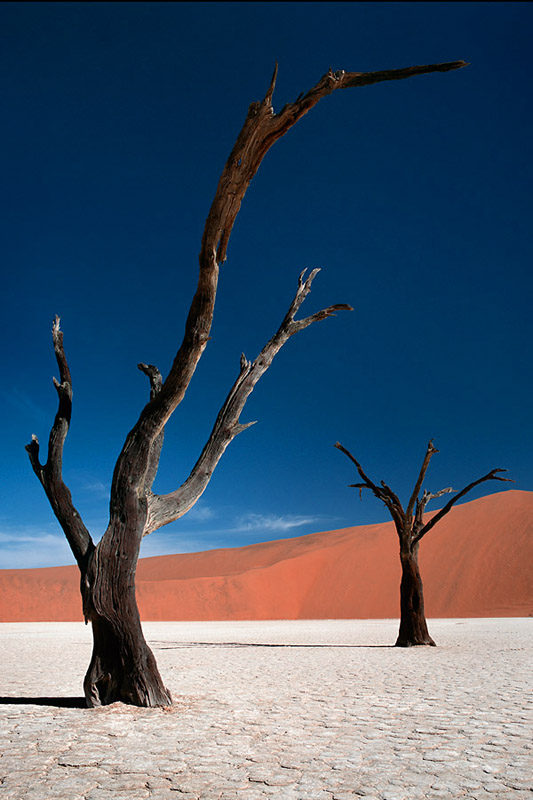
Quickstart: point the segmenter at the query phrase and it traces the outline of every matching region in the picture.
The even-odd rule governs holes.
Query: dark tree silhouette
[[[451,486],[432,493],[424,489],[421,495],[423,482],[432,456],[438,451],[430,441],[414,488],[405,511],[396,493],[382,481],[379,486],[368,477],[355,457],[338,442],[334,446],[342,451],[354,463],[363,482],[350,485],[351,488],[370,489],[375,496],[385,504],[393,519],[399,537],[402,574],[400,588],[400,627],[396,646],[405,647],[420,645],[436,646],[428,631],[424,608],[423,586],[418,562],[419,546],[421,540],[451,509],[456,502],[481,483],[489,480],[512,481],[496,474],[507,470],[501,469],[494,469],[482,477],[469,484],[452,498],[428,520],[423,520],[427,504],[431,500],[456,491]]]
[[[34,436],[27,448],[32,466],[65,533],[81,573],[81,591],[85,620],[92,623],[94,644],[92,658],[84,683],[87,705],[94,706],[120,701],[141,706],[158,706],[171,704],[170,694],[163,684],[153,655],[143,636],[135,595],[135,572],[142,537],[183,516],[202,495],[223,452],[235,437],[253,423],[241,423],[238,419],[251,392],[282,346],[294,334],[348,306],[344,304],[331,306],[304,319],[295,319],[318,271],[300,275],[297,292],[280,326],[253,363],[241,356],[240,372],[219,413],[210,436],[194,468],[183,484],[167,495],[158,495],[151,491],[159,463],[165,425],[182,400],[209,339],[220,267],[225,260],[229,239],[245,193],[262,160],[272,145],[318,102],[333,91],[438,71],[443,72],[463,67],[465,62],[458,62],[368,73],[328,71],[314,87],[275,113],[272,104],[278,66],[263,101],[251,103],[247,116],[223,171],[204,228],[199,258],[199,278],[186,323],[184,337],[165,380],[154,365],[138,364],[150,383],[150,398],[125,441],[114,470],[111,489],[109,525],[96,546],[75,507],[62,477],[63,448],[69,427],[72,404],[72,382],[57,316],[53,326],[53,342],[60,378],[54,381],[60,403],[50,435],[46,464],[40,463],[38,438]]]

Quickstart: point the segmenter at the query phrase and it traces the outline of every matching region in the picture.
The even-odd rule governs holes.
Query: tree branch
[[[375,493],[379,493],[380,491],[376,484],[374,484],[364,471],[361,465],[349,450],[348,450],[337,441],[334,446],[346,455],[354,464],[364,483],[361,488],[365,487],[371,489]],[[360,487],[360,484],[354,484],[353,487]]]
[[[387,485],[382,482],[381,488],[373,482],[366,474],[361,465],[353,455],[337,441],[334,446],[346,455],[355,465],[359,474],[363,480],[363,484],[354,484],[350,486],[358,489],[367,488],[371,490],[375,496],[385,504],[394,520],[400,539],[403,531],[403,509],[398,498]]]
[[[150,491],[158,471],[159,463],[164,440],[165,429],[163,427],[158,435],[152,443],[148,465],[145,476],[145,481],[144,485],[145,491]],[[154,399],[161,390],[163,381],[160,371],[153,365],[148,365],[143,363],[139,363],[137,368],[141,371],[149,378],[150,384],[150,399]]]
[[[468,485],[453,498],[424,525],[423,517],[428,501],[456,491],[449,486],[434,493],[424,490],[422,497],[418,496],[432,456],[437,451],[430,439],[417,482],[409,502],[408,510],[404,513],[399,498],[382,480],[381,488],[374,484],[366,474],[357,460],[349,451],[337,442],[334,446],[346,454],[355,465],[364,482],[350,485],[360,490],[368,488],[386,505],[395,522],[397,531],[400,539],[402,552],[415,549],[423,537],[449,512],[455,503],[482,482],[489,480],[496,480],[510,482],[515,482],[510,479],[501,477],[496,474],[507,470],[501,469],[492,470],[484,476]],[[413,518],[413,506],[416,501],[416,511]]]
[[[482,477],[466,486],[466,487],[456,494],[454,498],[450,499],[446,505],[433,516],[413,539],[413,544],[417,544],[451,509],[456,502],[472,490],[476,486],[488,480],[496,480],[504,482],[515,482],[511,479],[501,477],[495,474],[501,472],[506,472],[507,470],[498,468],[491,471]],[[444,492],[451,490],[442,490]]]
[[[296,320],[295,316],[311,289],[311,285],[319,270],[315,268],[304,281],[304,272],[300,273],[297,291],[288,311],[276,333],[263,348],[252,364],[243,354],[241,358],[239,375],[232,387],[218,415],[208,441],[190,475],[183,485],[174,492],[163,496],[153,495],[149,496],[149,519],[144,535],[152,532],[160,527],[181,517],[195,504],[204,491],[220,459],[230,442],[240,433],[255,423],[240,423],[239,419],[247,400],[257,383],[271,365],[274,358],[290,337],[317,321],[325,319],[332,314],[334,310],[352,310],[350,306],[343,304],[332,306],[303,320]]]
[[[451,486],[446,488],[442,489],[435,493],[424,490],[422,498],[416,500],[416,508],[413,526],[413,532],[415,537],[423,527],[423,516],[427,505],[430,500],[435,499],[447,493],[450,493],[455,491]]]
[[[264,99],[250,105],[245,123],[228,160],[217,191],[223,186],[223,194],[227,203],[226,214],[218,215],[215,209],[219,205],[214,202],[212,209],[213,213],[205,231],[205,241],[217,246],[217,260],[219,264],[224,262],[231,233],[242,199],[264,156],[275,142],[282,136],[304,115],[324,97],[336,90],[368,85],[383,81],[404,79],[416,75],[439,71],[448,71],[467,66],[465,61],[411,67],[400,69],[366,73],[338,71],[334,73],[331,69],[306,93],[293,102],[285,105],[279,113],[274,114],[272,101],[278,69],[276,64],[273,76]],[[229,196],[226,190],[229,185],[236,191]]]
[[[431,459],[434,454],[438,452],[437,448],[434,447],[433,440],[430,440],[428,444],[427,449],[420,471],[418,478],[411,496],[405,513],[406,521],[411,524],[415,502],[416,502],[426,474]]]
[[[399,514],[403,515],[403,508],[401,502],[398,497],[388,485],[384,481],[380,481],[382,486],[387,492],[391,498],[392,502],[397,506],[398,512]]]
[[[138,363],[138,369],[148,376],[150,383],[150,399],[153,399],[158,394],[162,387],[163,380],[160,372],[156,366],[143,363]]]
[[[456,69],[465,66],[465,62],[458,61],[445,64],[420,66],[397,70],[369,73],[328,72],[309,92],[286,106],[276,115],[273,110],[272,101],[277,74],[277,66],[263,101],[251,103],[243,126],[224,168],[205,224],[199,258],[200,271],[197,289],[190,308],[183,339],[168,376],[157,396],[145,406],[135,426],[129,433],[116,465],[111,492],[111,513],[120,513],[127,493],[133,495],[145,484],[150,448],[145,443],[155,439],[183,398],[199,360],[209,339],[218,282],[219,267],[225,260],[229,241],[235,220],[248,187],[268,150],[305,114],[324,97],[337,89],[368,85],[379,81],[403,79],[419,74]],[[326,316],[333,313],[334,308],[323,312]],[[310,318],[307,324],[311,324],[316,319]]]
[[[78,565],[82,570],[90,554],[95,549],[92,539],[72,501],[71,493],[63,481],[62,472],[63,447],[70,425],[72,406],[72,381],[63,345],[63,334],[60,328],[60,318],[56,315],[52,330],[53,345],[61,380],[52,379],[58,395],[58,408],[49,437],[47,463],[42,465],[39,458],[39,442],[37,436],[32,435],[32,440],[26,447],[32,468],[43,487],[54,512],[65,534]]]

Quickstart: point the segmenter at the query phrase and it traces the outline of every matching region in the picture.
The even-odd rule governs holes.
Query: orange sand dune
[[[396,534],[392,522],[345,529],[236,548],[140,559],[138,566],[137,592],[141,617],[146,620],[389,618],[398,617],[400,572]],[[512,490],[495,494],[455,507],[421,543],[420,560],[425,589],[427,616],[431,617],[527,616],[533,614],[533,492]],[[82,619],[77,567],[58,567],[41,569],[0,570],[0,621],[66,621]]]

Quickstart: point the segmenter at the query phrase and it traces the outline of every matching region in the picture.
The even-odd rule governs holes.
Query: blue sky
[[[346,486],[356,478],[351,463],[332,446],[339,439],[377,480],[384,479],[404,498],[412,486],[430,436],[439,448],[428,475],[427,488],[461,487],[494,467],[507,467],[517,489],[533,490],[531,447],[531,234],[532,122],[530,58],[533,7],[525,3],[198,3],[2,3],[0,9],[2,95],[1,172],[7,206],[1,216],[4,339],[0,535],[0,567],[33,567],[74,563],[23,447],[35,432],[44,446],[57,405],[51,378],[57,373],[49,334],[54,314],[60,314],[74,386],[73,420],[64,455],[64,477],[95,540],[105,531],[112,469],[125,437],[147,399],[147,379],[135,368],[139,360],[155,364],[166,374],[179,343],[196,280],[200,238],[214,190],[250,102],[263,98],[276,60],[279,65],[275,110],[312,86],[329,68],[368,71],[463,59],[471,64],[465,69],[339,92],[324,100],[269,151],[245,199],[222,271],[212,337],[187,395],[169,425],[156,490],[169,492],[184,480],[200,452],[238,368],[240,353],[253,358],[284,317],[302,268],[322,267],[303,310],[306,314],[338,301],[356,308],[305,330],[286,345],[251,397],[241,421],[259,421],[230,445],[201,501],[185,518],[145,538],[141,555],[212,549],[386,520],[386,510],[369,494],[362,500]],[[508,487],[487,482],[468,499]]]

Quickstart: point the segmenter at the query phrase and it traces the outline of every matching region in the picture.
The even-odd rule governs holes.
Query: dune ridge
[[[393,618],[399,615],[400,566],[397,550],[397,537],[392,521],[240,547],[139,559],[137,574],[137,595],[142,620],[227,620]],[[516,617],[533,615],[533,492],[508,490],[456,506],[421,543],[420,559],[428,617]],[[0,570],[0,622],[44,621],[74,621],[82,619],[77,566],[34,569]]]

